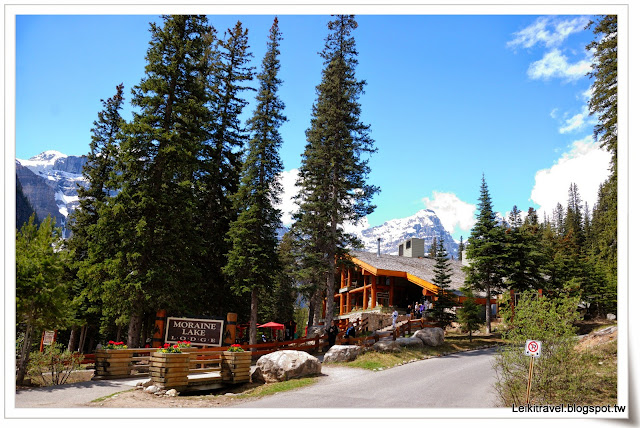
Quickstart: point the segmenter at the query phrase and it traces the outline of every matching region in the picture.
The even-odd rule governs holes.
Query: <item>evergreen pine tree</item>
[[[488,188],[483,174],[480,191],[477,221],[471,231],[466,250],[469,266],[462,267],[466,273],[465,283],[477,290],[484,293],[486,297],[485,313],[487,334],[491,333],[491,304],[490,300],[492,295],[496,296],[504,286],[503,282],[505,258],[504,241],[504,229],[498,226],[495,214],[493,210]]]
[[[25,376],[31,348],[38,334],[44,329],[54,329],[65,327],[71,317],[68,292],[68,285],[64,280],[64,271],[68,255],[62,248],[61,229],[55,227],[55,221],[49,216],[38,226],[35,222],[35,213],[29,220],[18,232],[16,236],[16,257],[15,261],[16,273],[16,322],[24,326],[24,337],[17,366],[16,383],[22,386]]]
[[[282,142],[278,129],[286,119],[282,113],[284,106],[283,102],[278,98],[277,91],[282,82],[278,77],[280,63],[278,58],[281,35],[276,17],[270,31],[268,48],[262,63],[262,71],[258,76],[260,85],[257,97],[257,106],[253,116],[249,121],[251,136],[249,143],[247,156],[243,166],[241,183],[238,191],[234,196],[234,210],[239,212],[238,219],[231,223],[228,238],[232,246],[224,272],[234,281],[233,289],[238,294],[251,293],[250,344],[256,344],[256,331],[259,295],[271,295],[274,291],[278,273],[281,269],[278,256],[277,230],[280,225],[280,211],[274,206],[279,203],[282,190],[278,177],[283,168],[278,152]]]
[[[245,298],[232,292],[230,285],[234,281],[223,276],[223,268],[228,264],[227,255],[231,250],[231,244],[226,238],[230,225],[237,217],[237,213],[233,208],[233,197],[238,191],[242,166],[242,148],[248,141],[248,135],[241,119],[242,112],[248,103],[241,95],[249,90],[254,90],[247,85],[253,80],[254,70],[250,63],[252,57],[248,42],[248,30],[238,21],[234,27],[226,31],[223,40],[217,40],[214,48],[207,54],[212,72],[208,83],[209,99],[209,108],[213,115],[213,125],[210,129],[211,135],[207,142],[202,146],[200,187],[201,191],[199,210],[204,245],[207,249],[198,260],[205,276],[201,289],[206,291],[206,299],[209,303],[209,310],[214,314],[230,311],[237,312],[241,318],[250,313],[246,309]]]
[[[472,333],[479,328],[482,324],[480,313],[480,305],[476,304],[474,295],[470,287],[464,287],[462,290],[465,298],[462,307],[457,308],[456,312],[457,320],[461,325],[461,330],[469,333],[469,340],[472,341]]]
[[[280,261],[280,269],[277,273],[274,289],[272,293],[264,296],[264,303],[259,309],[261,310],[260,315],[264,320],[271,320],[282,323],[294,320],[294,310],[298,293],[296,275],[298,268],[298,263],[293,240],[293,236],[291,232],[287,232],[283,236],[278,246],[278,257]]]
[[[76,321],[75,326],[88,323],[97,327],[100,321],[113,321],[123,314],[117,309],[102,303],[102,289],[104,282],[110,276],[107,269],[100,269],[104,262],[115,255],[119,246],[108,230],[113,226],[100,219],[108,212],[110,199],[117,192],[116,173],[121,132],[124,121],[120,114],[124,100],[123,93],[125,87],[121,84],[116,87],[115,95],[105,101],[101,100],[104,108],[98,114],[98,118],[93,124],[90,148],[83,170],[83,175],[87,183],[87,188],[78,186],[79,206],[72,215],[69,223],[72,234],[67,243],[73,256],[72,276],[74,280],[72,286],[75,302],[79,306],[78,311],[82,318]]]
[[[455,305],[454,297],[450,288],[452,272],[448,255],[444,246],[444,240],[440,238],[436,255],[436,262],[434,268],[434,275],[433,282],[438,288],[436,299],[433,303],[433,307],[430,314],[436,321],[439,327],[444,329],[454,321],[456,317],[452,309]]]
[[[508,288],[521,292],[525,290],[537,289],[543,286],[543,279],[541,267],[544,263],[544,255],[540,248],[540,235],[538,231],[537,216],[534,209],[530,208],[524,222],[520,216],[520,211],[515,205],[509,215],[510,226],[505,232],[505,246],[506,260],[504,276],[504,283]]]
[[[465,246],[463,242],[463,238],[461,235],[458,249],[458,261],[462,261],[463,259],[463,253],[465,249]]]
[[[587,27],[593,30],[595,40],[585,47],[588,51],[594,51],[592,70],[589,74],[590,78],[594,79],[591,87],[592,95],[589,102],[590,114],[598,116],[598,121],[594,129],[594,138],[611,153],[611,174],[599,189],[597,204],[593,210],[593,217],[592,221],[594,248],[592,256],[596,264],[603,273],[606,279],[606,296],[615,296],[617,288],[617,89],[617,15],[612,15],[601,16],[595,21],[591,21]],[[613,311],[617,310],[609,297],[606,306]]]
[[[360,219],[373,211],[372,197],[380,189],[365,182],[370,170],[367,159],[362,158],[376,151],[369,135],[369,126],[360,122],[360,111],[359,97],[363,92],[365,82],[356,79],[357,54],[354,37],[350,34],[358,26],[352,15],[338,15],[327,25],[330,31],[321,55],[325,63],[321,82],[316,89],[317,99],[313,106],[311,124],[306,133],[307,143],[303,155],[297,183],[301,189],[297,198],[299,211],[294,215],[296,234],[303,238],[306,267],[316,268],[316,274],[324,279],[324,294],[326,298],[326,314],[325,325],[329,325],[333,317],[336,266],[341,265],[346,257],[348,246],[354,247],[360,245],[356,237],[344,231],[343,225],[357,223]]]
[[[118,305],[129,312],[128,347],[138,346],[144,313],[162,308],[176,312],[199,311],[204,306],[200,295],[201,271],[193,261],[205,251],[201,241],[198,183],[200,173],[198,156],[204,143],[209,139],[213,118],[208,106],[209,96],[207,82],[212,72],[208,58],[213,40],[213,31],[205,16],[176,15],[163,17],[163,26],[151,23],[151,40],[147,53],[146,75],[133,90],[132,104],[140,110],[133,113],[133,120],[123,127],[124,138],[117,168],[121,191],[113,198],[107,222],[118,227],[110,233],[121,245],[116,255],[108,264],[107,268],[120,274],[105,283],[109,305]]]

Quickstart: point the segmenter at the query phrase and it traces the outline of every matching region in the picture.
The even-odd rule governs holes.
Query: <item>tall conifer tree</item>
[[[284,103],[278,98],[277,91],[282,82],[278,77],[280,62],[278,58],[281,35],[276,17],[269,32],[268,48],[262,63],[262,72],[257,76],[260,83],[257,98],[257,105],[252,118],[248,122],[251,135],[242,171],[242,180],[238,191],[234,196],[234,210],[239,212],[238,218],[231,224],[228,234],[228,239],[232,246],[224,272],[234,281],[233,289],[238,294],[251,293],[250,344],[256,344],[256,331],[259,295],[272,295],[279,270],[277,229],[281,226],[280,218],[281,212],[274,206],[279,203],[282,186],[279,181],[279,174],[284,170],[278,151],[283,142],[278,129],[287,118],[283,115]]]
[[[498,224],[492,205],[490,194],[483,174],[480,191],[477,221],[471,231],[466,249],[469,266],[465,266],[466,278],[465,283],[484,293],[486,297],[485,313],[486,319],[486,332],[491,333],[491,305],[490,300],[492,295],[496,295],[504,287],[503,278],[505,258],[504,243],[504,230]]]
[[[444,241],[441,237],[439,241],[436,254],[436,262],[434,268],[434,275],[433,282],[438,288],[437,298],[433,304],[431,314],[436,320],[439,326],[444,329],[454,321],[456,317],[452,309],[455,305],[450,287],[451,282],[452,270],[447,252],[444,246]]]
[[[589,103],[590,113],[597,116],[598,120],[597,124],[594,128],[594,137],[612,154],[611,165],[611,176],[600,186],[597,203],[594,207],[592,225],[594,237],[593,256],[600,270],[605,273],[607,285],[607,296],[615,295],[617,288],[617,138],[617,70],[618,66],[617,57],[617,15],[606,15],[590,22],[587,27],[593,30],[595,38],[585,49],[594,51],[594,60],[589,77],[594,79],[591,87],[592,95]],[[608,309],[615,311],[615,304],[608,304]]]
[[[210,52],[214,31],[205,16],[175,15],[163,17],[163,26],[151,23],[151,39],[147,53],[146,75],[133,90],[132,104],[139,109],[133,116],[133,121],[125,126],[120,161],[118,166],[122,189],[114,199],[110,222],[119,226],[114,235],[122,245],[110,268],[119,272],[122,276],[107,284],[109,297],[129,311],[130,317],[127,345],[134,347],[138,345],[144,312],[161,308],[184,313],[202,304],[194,286],[200,283],[202,273],[193,262],[203,251],[197,206],[199,198],[197,180],[199,173],[198,155],[204,142],[208,140],[213,120],[208,104],[207,81],[212,71],[206,55]]]
[[[253,89],[249,85],[253,78],[254,71],[250,63],[252,57],[248,42],[248,30],[238,21],[234,27],[226,31],[223,39],[216,42],[215,49],[209,52],[208,60],[213,71],[208,84],[209,94],[209,106],[214,118],[210,138],[202,148],[199,211],[206,251],[200,258],[201,269],[205,274],[202,290],[206,291],[206,298],[209,302],[209,310],[214,314],[221,314],[225,311],[236,311],[242,316],[246,315],[243,299],[232,292],[229,285],[232,281],[228,281],[223,274],[223,268],[228,264],[227,255],[232,248],[226,238],[231,222],[237,218],[237,213],[233,208],[233,197],[238,190],[242,165],[242,149],[248,140],[246,129],[241,120],[241,115],[248,102],[242,96],[245,91]]]
[[[122,314],[117,306],[104,305],[102,301],[102,288],[104,283],[110,276],[106,270],[101,268],[103,262],[113,257],[117,252],[118,244],[108,230],[111,226],[100,220],[105,217],[110,205],[110,201],[117,191],[116,172],[121,135],[121,131],[124,121],[120,114],[124,99],[124,86],[121,84],[116,87],[116,94],[105,101],[101,100],[104,109],[98,113],[98,118],[94,123],[87,162],[83,168],[83,175],[88,184],[87,188],[78,186],[79,207],[71,216],[70,227],[72,234],[67,244],[73,255],[73,269],[75,281],[72,287],[84,321],[94,318],[95,324],[99,316],[112,321]]]
[[[311,127],[306,131],[307,143],[303,155],[297,183],[301,190],[298,196],[299,209],[295,216],[295,228],[299,236],[304,237],[306,261],[319,269],[317,273],[323,277],[326,302],[326,314],[325,325],[329,325],[333,317],[336,265],[342,263],[347,253],[347,247],[359,245],[354,235],[344,232],[344,225],[357,222],[376,208],[371,204],[372,196],[380,190],[366,182],[370,170],[366,156],[376,152],[369,134],[369,126],[360,121],[361,109],[359,99],[366,82],[356,79],[357,52],[352,32],[358,27],[353,15],[336,15],[328,25],[329,32],[321,56],[325,62],[321,82],[316,88],[317,99],[312,108]]]

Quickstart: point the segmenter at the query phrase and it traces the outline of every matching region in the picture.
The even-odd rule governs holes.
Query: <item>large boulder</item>
[[[418,338],[426,345],[434,347],[442,345],[444,342],[444,330],[438,327],[433,328],[426,328],[416,331],[412,336]]]
[[[386,341],[379,341],[374,344],[373,347],[374,350],[380,352],[396,352],[400,350],[400,345],[396,342],[398,341],[388,341],[384,340]]]
[[[406,338],[402,337],[404,338],[397,338],[396,341],[397,342],[399,346],[405,347],[414,346],[424,346],[423,342],[420,338],[416,337],[410,337]]]
[[[252,381],[270,383],[284,381],[291,379],[320,374],[321,372],[321,364],[316,357],[302,351],[284,350],[267,354],[259,358],[252,376]]]
[[[323,362],[327,363],[334,362],[343,362],[352,361],[356,359],[363,351],[362,347],[354,345],[334,345],[327,352],[324,356]]]

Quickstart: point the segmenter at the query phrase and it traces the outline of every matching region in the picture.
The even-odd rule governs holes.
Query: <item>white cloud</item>
[[[565,56],[558,49],[554,49],[544,55],[542,59],[530,64],[527,74],[532,79],[540,79],[547,80],[554,77],[563,78],[570,80],[576,80],[585,76],[591,69],[591,61],[586,59],[570,64]]]
[[[284,171],[280,176],[280,181],[283,187],[283,192],[281,196],[281,203],[277,206],[282,212],[282,222],[285,226],[289,226],[293,223],[292,214],[298,209],[298,205],[294,201],[294,196],[298,194],[299,190],[298,186],[295,185],[298,175],[298,169],[293,169],[288,171]]]
[[[588,108],[584,107],[582,112],[575,115],[565,121],[565,125],[559,129],[559,133],[564,134],[575,130],[579,130],[583,128],[585,124],[585,118],[589,116]]]
[[[595,125],[597,122],[597,118],[593,116],[590,116],[589,107],[588,103],[592,92],[591,87],[585,91],[579,94],[578,96],[584,103],[580,113],[574,115],[567,119],[567,114],[564,115],[564,125],[559,128],[559,133],[563,134],[575,131],[579,131],[584,129],[586,125]]]
[[[421,199],[426,208],[433,210],[441,221],[444,228],[450,233],[454,233],[454,228],[458,225],[462,230],[467,231],[471,229],[475,223],[475,205],[460,200],[455,194],[442,192],[432,191],[432,200],[428,197]]]
[[[557,117],[558,108],[554,108],[550,113],[550,117],[552,117],[554,119],[558,118]]]
[[[535,176],[535,183],[531,193],[530,199],[541,207],[537,210],[541,221],[544,213],[550,216],[558,202],[566,207],[569,187],[573,182],[577,185],[582,201],[587,202],[591,208],[597,201],[597,195],[600,184],[605,181],[609,174],[609,164],[612,156],[606,151],[600,148],[598,143],[594,142],[590,135],[580,140],[574,141],[570,151],[563,154],[559,160],[550,168],[538,171]]]
[[[544,17],[539,17],[534,23],[522,30],[514,34],[515,38],[507,43],[508,47],[516,48],[519,47],[530,48],[539,43],[549,47],[560,45],[569,35],[582,31],[589,21],[588,17],[579,17],[569,20],[560,20],[556,18]]]

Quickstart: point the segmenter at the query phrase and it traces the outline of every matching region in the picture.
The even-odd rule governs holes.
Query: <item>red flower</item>
[[[169,347],[170,345],[167,343],[165,343],[164,346],[165,349]]]
[[[179,348],[179,346],[180,345],[177,344],[173,345],[173,348]]]
[[[113,345],[115,344],[115,342],[111,340],[108,342],[108,344]]]

